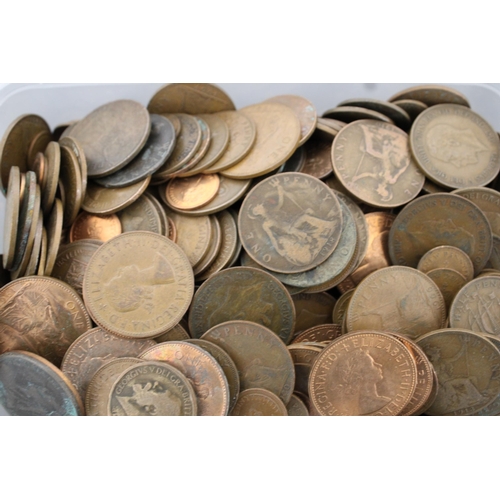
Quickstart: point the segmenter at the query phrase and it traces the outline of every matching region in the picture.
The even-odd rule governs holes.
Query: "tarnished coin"
[[[474,269],[473,264],[469,256],[462,249],[452,246],[442,245],[433,248],[423,255],[418,264],[417,269],[426,274],[434,269],[446,268],[455,270],[459,273],[468,281],[472,280],[474,276]]]
[[[11,416],[75,416],[84,415],[84,408],[81,399],[64,374],[51,363],[39,356],[30,352],[16,351],[0,355],[0,403]]]
[[[335,175],[345,188],[357,198],[372,206],[387,208],[397,207],[407,203],[416,197],[420,193],[425,179],[411,155],[407,134],[394,125],[368,120],[362,120],[348,125],[341,130],[335,139],[332,148],[332,159]]]
[[[179,323],[171,329],[159,336],[154,338],[157,343],[161,343],[173,341],[183,341],[187,340],[191,338],[189,334],[183,326]]]
[[[338,299],[333,309],[332,318],[332,322],[335,324],[339,324],[343,325],[350,300],[355,290],[355,287],[341,294],[341,296]]]
[[[299,293],[292,296],[292,300],[296,311],[296,320],[295,335],[314,326],[332,322],[332,313],[336,303],[336,299],[330,294],[324,292],[311,294]]]
[[[228,382],[221,367],[214,357],[201,347],[183,342],[168,342],[152,347],[140,355],[141,359],[152,361],[162,361],[174,367],[184,375],[192,385],[197,398],[198,416],[223,416],[228,414],[230,399]]]
[[[188,379],[176,368],[166,363],[150,361],[131,366],[115,381],[108,398],[108,415],[117,416],[193,416],[197,415],[197,403],[195,393]]]
[[[282,171],[279,173],[290,172],[297,172],[301,171],[304,167],[307,158],[306,157],[305,146],[299,146],[296,150],[292,156],[286,161],[280,169]]]
[[[12,166],[17,166],[22,174],[33,166],[29,162],[28,156],[30,147],[34,139],[41,133],[46,133],[50,134],[50,128],[44,119],[37,115],[27,114],[19,117],[7,128],[0,143],[0,186],[4,192],[7,188],[10,170]]]
[[[122,233],[133,231],[149,231],[158,234],[163,234],[160,216],[153,202],[143,194],[135,202],[116,214],[120,218]]]
[[[300,137],[300,124],[293,111],[283,104],[267,102],[246,107],[240,110],[254,121],[257,131],[257,135],[255,143],[249,154],[242,159],[234,166],[223,171],[222,175],[235,179],[245,179],[254,178],[271,172],[284,163],[287,159],[291,157],[298,145]]]
[[[156,345],[155,340],[139,339],[127,339],[112,334],[98,327],[88,331],[76,339],[67,350],[62,361],[61,369],[69,379],[84,401],[87,389],[90,382],[95,373],[106,363],[116,358],[137,358],[144,351]]]
[[[166,212],[161,203],[151,192],[146,191],[143,195],[145,197],[152,203],[160,219],[161,232],[164,236],[168,236],[169,230],[169,223],[168,218]]]
[[[16,350],[23,350],[40,355],[58,367],[64,355],[69,346],[82,334],[91,328],[91,322],[84,305],[76,292],[68,285],[55,279],[46,277],[34,276],[16,279],[0,290],[0,353]]]
[[[343,336],[330,344],[317,356],[310,374],[309,393],[314,410],[321,415],[349,415],[353,416],[370,415],[378,415],[382,416],[397,415],[406,407],[414,392],[417,380],[417,370],[415,361],[406,347],[399,341],[388,334],[372,331],[364,331]]]
[[[388,117],[382,113],[365,108],[356,106],[341,106],[343,107],[338,107],[328,110],[323,114],[323,118],[328,118],[338,120],[347,123],[349,123],[360,120],[374,120],[391,124],[394,122]]]
[[[46,181],[47,165],[47,159],[43,152],[38,152],[36,156],[33,164],[33,168],[29,169],[34,171],[37,177],[37,181],[43,191]]]
[[[172,124],[174,128],[176,139],[178,135],[179,136],[182,127],[180,119],[176,114],[172,113],[162,113],[161,116],[163,116],[169,120]]]
[[[63,226],[68,227],[72,225],[78,214],[83,201],[82,182],[81,172],[77,158],[71,149],[65,146],[60,146],[61,160],[60,179],[64,187],[65,197],[63,220]]]
[[[42,210],[46,215],[52,208],[60,180],[61,156],[61,152],[59,144],[55,142],[50,142],[45,151],[46,164],[45,167],[44,181],[42,191]]]
[[[135,202],[144,192],[150,183],[151,177],[148,177],[143,180],[136,183],[130,186],[118,188],[108,189],[91,182],[87,185],[87,192],[82,204],[82,209],[89,213],[99,215],[107,215],[116,213]]]
[[[138,364],[142,363],[140,359],[124,357],[110,360],[105,362],[95,373],[91,379],[85,392],[85,399],[84,399],[86,414],[88,416],[107,416],[108,412],[108,403],[109,395],[114,384],[124,371]]]
[[[168,230],[169,228],[168,234],[164,235],[166,236],[172,241],[177,244],[177,231],[175,223],[171,218],[167,216],[168,222]]]
[[[496,270],[500,270],[500,237],[498,237],[494,235],[493,238],[493,246],[489,261],[486,265],[486,267],[492,268]]]
[[[29,146],[27,156],[27,161],[28,169],[33,170],[36,159],[39,154],[43,154],[43,153],[50,141],[54,140],[51,133],[45,130],[40,132],[34,137]]]
[[[125,166],[113,174],[95,179],[96,183],[107,188],[126,187],[138,182],[153,174],[164,165],[172,153],[175,145],[175,128],[167,118],[154,114],[151,117],[151,130],[146,143],[139,153]]]
[[[261,270],[245,267],[237,267],[223,270],[205,281],[199,288],[194,297],[189,314],[189,329],[193,338],[199,338],[209,329],[219,324],[232,320],[240,320],[249,321],[260,324],[271,330],[286,344],[291,340],[295,324],[295,311],[292,299],[282,284],[275,278]]]
[[[38,267],[36,273],[39,276],[45,276],[45,269],[47,254],[47,250],[48,246],[47,241],[48,241],[47,236],[47,232],[44,226],[42,229],[42,240],[41,244],[40,255],[38,263]]]
[[[182,210],[190,210],[200,208],[212,201],[218,193],[220,185],[220,177],[216,174],[198,174],[198,175],[186,178],[174,178],[168,184],[166,190],[166,199],[170,207]]]
[[[102,244],[102,241],[96,240],[81,240],[68,244],[61,248],[57,255],[57,258],[51,272],[51,276],[68,284],[82,297],[83,293],[82,289],[84,276],[88,264],[92,256]]]
[[[460,188],[485,186],[497,177],[500,170],[500,140],[497,133],[480,115],[461,105],[447,104],[432,107],[420,114],[413,124],[410,135],[410,143],[414,157],[419,166],[432,181],[442,186],[450,188]]]
[[[494,416],[500,415],[500,394],[494,401],[474,415],[481,416],[487,416],[496,415]],[[500,338],[490,334],[482,333],[483,336],[493,343],[496,348],[500,350]],[[494,376],[496,379],[496,374]],[[498,370],[498,366],[496,369]]]
[[[455,328],[471,330],[479,333],[483,332],[498,336],[500,339],[500,277],[496,276],[485,276],[476,278],[465,285],[456,295],[450,308],[450,327]]]
[[[441,269],[434,269],[426,273],[428,277],[432,279],[435,282],[442,294],[445,302],[446,309],[448,311],[454,298],[458,292],[467,282],[466,278],[455,270],[443,268]]]
[[[433,415],[472,415],[492,403],[498,396],[500,392],[500,372],[498,368],[500,361],[500,354],[497,348],[488,340],[479,334],[466,330],[452,328],[432,332],[417,339],[417,343],[425,353],[436,371],[439,385],[436,399],[430,408],[426,409],[426,414]]]
[[[151,99],[148,105],[148,109],[150,113],[183,113],[192,114],[215,113],[222,111],[228,111],[236,109],[234,104],[228,95],[216,85],[207,83],[170,83],[159,89]]]
[[[80,168],[81,180],[82,200],[85,196],[87,184],[88,173],[87,163],[83,149],[76,139],[70,136],[62,138],[59,142],[60,146],[64,146],[70,149],[74,154],[77,159]]]
[[[306,405],[302,400],[302,399],[295,394],[293,394],[286,408],[287,410],[288,416],[309,416],[309,411]]]
[[[243,113],[238,111],[227,111],[225,112],[217,113],[217,117],[223,120],[226,124],[229,130],[229,143],[227,149],[219,160],[209,168],[205,170],[205,173],[216,173],[227,169],[235,165],[249,153],[255,143],[256,137],[256,127],[254,122],[250,117]]]
[[[297,273],[307,271],[322,263],[332,254],[340,239],[342,230],[342,216],[340,204],[333,192],[321,181],[305,174],[290,173],[275,175],[260,182],[248,193],[241,206],[239,217],[239,234],[244,248],[256,262],[273,271],[285,273]]]
[[[139,338],[152,338],[165,332],[178,323],[188,308],[194,292],[194,279],[191,266],[183,251],[166,237],[148,232],[137,231],[122,234],[107,242],[98,249],[89,262],[83,285],[83,294],[85,303],[95,322],[106,330],[126,337]]]
[[[28,276],[37,275],[36,271],[38,266],[42,241],[43,223],[43,213],[40,213],[37,221],[33,244],[30,257],[27,264],[25,272],[23,274],[24,276]]]
[[[419,114],[424,111],[429,107],[422,102],[412,99],[399,99],[401,100],[392,101],[393,103],[403,109],[409,115],[412,122],[416,119]]]
[[[309,376],[314,362],[318,354],[322,352],[324,346],[322,347],[300,343],[298,344],[292,344],[288,346],[288,349],[293,361],[295,370],[295,381],[294,392],[309,400]]]
[[[19,168],[15,166],[11,168],[8,180],[8,186],[6,196],[6,201],[4,222],[3,243],[3,254],[2,261],[4,270],[10,270],[14,264],[16,243],[18,227],[20,206],[20,173]]]
[[[222,242],[221,233],[221,228],[218,219],[214,215],[210,215],[211,232],[210,243],[207,253],[197,265],[193,267],[193,271],[195,278],[199,275],[203,273],[209,268],[216,258],[220,250]]]
[[[63,225],[63,208],[61,200],[56,198],[49,216],[46,227],[47,233],[47,255],[44,270],[44,275],[49,276],[51,275],[57,255],[61,240]]]
[[[317,113],[313,104],[308,100],[303,97],[295,95],[279,95],[266,100],[265,102],[275,102],[283,104],[291,108],[299,120],[301,128],[301,134],[298,146],[300,146],[306,143],[313,133],[315,129],[317,121]]]
[[[333,173],[333,168],[331,154],[332,143],[318,138],[314,136],[304,145],[306,158],[300,172],[310,175],[319,179],[324,179]]]
[[[151,125],[150,115],[140,103],[130,100],[118,100],[103,105],[93,111],[71,128],[71,136],[78,141],[84,151],[88,169],[88,177],[99,177],[112,174],[131,161],[141,150],[145,144],[150,133]]]
[[[260,388],[252,388],[241,392],[237,402],[231,413],[231,416],[288,416],[287,408],[278,396],[277,396],[270,391]]]
[[[70,241],[73,242],[85,239],[90,239],[103,241],[107,241],[122,233],[122,228],[120,220],[116,214],[106,215],[94,215],[83,211],[77,218],[71,228],[70,235]]]
[[[473,203],[458,195],[441,193],[422,196],[409,204],[401,210],[394,222],[389,234],[389,253],[393,264],[413,267],[417,266],[420,259],[425,253],[434,247],[444,245],[455,246],[463,250],[472,259],[475,274],[479,273],[484,267],[490,256],[492,247],[492,235],[489,223],[483,212]]]
[[[325,324],[323,325],[315,326],[301,333],[294,338],[292,344],[295,344],[305,342],[322,342],[335,340],[337,338],[341,335],[341,328],[340,324]]]
[[[400,333],[411,339],[415,339],[424,334],[444,327],[446,322],[446,309],[443,297],[437,285],[427,276],[419,271],[412,268],[400,266],[394,266],[376,271],[368,276],[358,285],[349,303],[346,316],[347,328],[348,332],[373,329],[373,330]]]
[[[471,107],[466,97],[461,93],[454,89],[445,86],[437,85],[420,85],[418,86],[409,88],[397,93],[388,99],[389,102],[410,99],[422,102],[423,103],[428,106],[434,106],[440,104],[457,104],[462,106]]]
[[[285,404],[289,402],[295,382],[295,375],[293,363],[291,356],[283,342],[270,330],[253,322],[233,320],[216,326],[210,329],[203,335],[202,339],[212,342],[225,350],[230,356],[238,369],[240,380],[240,387],[241,391],[252,388],[266,389],[277,395]]]

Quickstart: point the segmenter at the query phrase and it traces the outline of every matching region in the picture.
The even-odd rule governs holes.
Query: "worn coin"
[[[159,336],[154,338],[157,343],[161,343],[173,341],[183,341],[187,340],[191,338],[189,334],[180,322],[171,329]]]
[[[186,178],[174,178],[168,184],[166,190],[166,199],[170,207],[182,210],[191,210],[200,208],[206,205],[215,198],[219,190],[220,184],[220,177],[216,174],[198,174],[198,175]]]
[[[11,168],[8,180],[8,186],[6,196],[6,200],[4,221],[3,244],[3,255],[2,260],[4,269],[10,270],[14,264],[20,207],[20,173],[19,168],[15,166]]]
[[[61,157],[61,152],[59,144],[55,142],[50,142],[45,151],[46,164],[45,166],[44,181],[42,189],[42,194],[41,205],[44,213],[47,214],[52,208],[60,179]]]
[[[335,304],[332,314],[332,322],[335,324],[339,324],[343,325],[350,300],[355,290],[355,287],[344,292],[338,299]]]
[[[44,226],[42,229],[42,239],[41,244],[40,255],[36,272],[38,276],[45,276],[45,268],[47,256],[47,246],[48,248],[47,240],[48,242],[47,236],[47,232]]]
[[[288,416],[287,408],[281,400],[274,394],[271,391],[260,388],[252,388],[241,392],[236,404],[231,413],[231,416]]]
[[[456,104],[467,107],[471,107],[467,99],[463,94],[456,90],[445,86],[437,85],[418,85],[420,86],[411,87],[397,93],[388,99],[389,102],[408,99],[419,101],[428,106],[434,106],[440,104]]]
[[[298,293],[293,295],[292,298],[296,312],[296,318],[295,335],[314,326],[332,322],[332,314],[336,303],[336,299],[328,293],[323,292],[314,294]]]
[[[34,137],[29,146],[27,154],[27,161],[28,169],[33,170],[36,159],[39,154],[43,154],[43,153],[50,141],[54,140],[51,133],[45,130],[46,131],[41,131]]]
[[[493,246],[489,261],[486,265],[486,267],[492,268],[496,270],[500,270],[500,237],[498,237],[494,235],[493,238]]]
[[[500,394],[494,401],[484,408],[475,414],[476,415],[481,416],[500,415]],[[500,350],[500,339],[496,336],[489,334],[483,332],[482,335],[486,338],[491,342],[492,342],[495,347]],[[496,370],[500,369],[496,366]],[[494,375],[496,379],[496,374],[494,374]]]
[[[116,236],[120,235],[122,231],[121,223],[119,218],[116,214],[106,215],[95,215],[82,211],[72,225],[70,233],[70,242],[86,239],[99,240],[104,242],[109,240]]]
[[[288,345],[288,350],[293,360],[295,372],[295,379],[294,392],[297,393],[308,401],[309,401],[309,376],[314,362],[319,353],[321,353],[324,347],[320,347],[312,345],[307,345],[302,343]]]
[[[325,342],[334,340],[341,335],[341,328],[340,324],[325,324],[323,325],[315,326],[301,333],[294,338],[292,344],[295,344],[305,342]]]
[[[394,122],[388,117],[380,112],[357,106],[343,106],[327,110],[323,115],[323,118],[328,118],[333,119],[347,123],[349,123],[360,120],[374,120],[391,124]]]
[[[133,203],[121,211],[117,215],[120,220],[123,233],[131,231],[149,231],[158,234],[163,234],[160,216],[153,202],[143,194]]]
[[[160,219],[161,232],[164,236],[168,236],[169,230],[169,223],[168,218],[166,212],[161,203],[151,192],[146,191],[142,194],[151,202],[155,209]]]
[[[64,187],[65,197],[63,220],[63,226],[68,227],[72,225],[78,214],[83,201],[82,180],[78,159],[72,150],[65,146],[60,146],[61,158],[60,179]]]
[[[59,141],[60,146],[64,146],[70,149],[74,154],[77,159],[80,169],[82,188],[82,200],[85,196],[87,183],[88,174],[87,169],[87,163],[84,152],[82,147],[77,140],[72,137],[68,136],[63,138]]]
[[[412,99],[399,99],[401,100],[392,101],[394,105],[396,105],[403,109],[409,115],[412,122],[416,119],[419,114],[424,111],[429,107],[422,102]]]
[[[198,264],[192,269],[196,279],[198,275],[204,273],[212,264],[215,260],[220,250],[222,242],[221,233],[221,228],[218,220],[215,215],[210,215],[211,232],[210,243],[208,250],[206,254]]]
[[[474,269],[473,264],[469,256],[461,249],[453,246],[441,245],[431,249],[421,257],[416,268],[426,274],[434,269],[446,268],[455,270],[459,273],[468,281],[472,280],[474,276]]]
[[[288,416],[310,416],[307,406],[301,398],[297,394],[293,394],[286,408],[287,410]]]
[[[442,294],[445,302],[446,310],[448,311],[454,298],[458,292],[467,282],[465,277],[455,270],[444,268],[439,269],[432,269],[425,274],[435,282]]]
[[[324,179],[333,173],[333,168],[331,154],[332,143],[313,136],[304,146],[306,159],[300,171],[301,172],[310,175],[319,179]]]
[[[44,270],[44,275],[49,276],[51,275],[57,255],[61,240],[63,225],[63,206],[61,200],[56,198],[49,216],[46,227],[47,233],[47,255]]]
[[[43,223],[43,213],[40,213],[37,221],[33,244],[28,262],[26,268],[25,272],[23,274],[24,276],[28,276],[37,275],[36,271],[38,266],[42,241]]]

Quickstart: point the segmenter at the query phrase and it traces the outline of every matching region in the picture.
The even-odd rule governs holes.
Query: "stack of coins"
[[[168,84],[151,97],[147,108],[131,100],[114,101],[99,107],[80,120],[51,131],[43,118],[31,114],[18,118],[7,130],[0,146],[0,180],[6,199],[3,259],[4,285],[0,290],[0,403],[12,414],[171,416],[444,415],[500,415],[500,196],[497,190],[500,167],[500,136],[471,108],[466,98],[453,89],[436,85],[415,86],[384,101],[352,97],[320,115],[309,101],[299,96],[280,96],[237,110],[229,96],[213,84]]]

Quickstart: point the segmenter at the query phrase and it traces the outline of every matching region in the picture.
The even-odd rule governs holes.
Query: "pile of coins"
[[[14,415],[175,415],[179,416],[272,415],[500,415],[500,195],[497,189],[500,166],[500,137],[457,90],[436,85],[412,87],[384,101],[354,97],[319,115],[311,102],[299,96],[280,96],[237,110],[229,96],[213,84],[168,84],[151,97],[147,108],[132,100],[113,101],[98,108],[80,120],[51,129],[42,117],[24,114],[10,125],[0,145],[0,183],[6,198],[2,285],[0,292],[0,404]]]

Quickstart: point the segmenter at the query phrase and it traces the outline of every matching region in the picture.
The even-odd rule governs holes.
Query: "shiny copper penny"
[[[203,335],[202,339],[215,343],[229,354],[238,369],[240,380],[240,387],[241,391],[252,388],[266,389],[274,393],[286,404],[290,400],[295,381],[295,374],[292,359],[284,343],[270,330],[253,322],[233,320],[216,326],[210,329]]]
[[[242,204],[239,216],[239,233],[243,246],[247,252],[256,262],[273,271],[285,273],[297,273],[307,271],[322,263],[332,254],[340,239],[342,230],[342,216],[340,204],[333,192],[321,181],[305,174],[292,173],[275,175],[260,182],[248,194]]]
[[[444,327],[446,320],[446,309],[443,297],[438,287],[430,278],[419,271],[408,267],[398,266],[394,266],[373,272],[359,284],[351,299],[347,310],[346,323],[348,332],[372,329],[379,331],[385,331],[403,334],[411,339],[415,339],[421,335]]]
[[[166,237],[148,232],[137,231],[122,234],[102,245],[91,258],[84,277],[83,290],[84,301],[95,322],[106,330],[126,337],[139,338],[153,338],[168,330],[178,323],[188,308],[194,292],[194,279],[191,266],[187,258],[180,248]]]
[[[81,212],[75,221],[71,228],[70,235],[70,241],[73,242],[80,240],[87,239],[107,241],[122,233],[122,228],[120,220],[116,214],[106,215],[96,215],[85,212]]]
[[[237,402],[231,413],[231,416],[287,416],[288,414],[286,407],[279,397],[267,390],[259,388],[253,388],[241,392]]]
[[[417,339],[417,343],[425,353],[436,371],[439,385],[436,399],[430,408],[425,411],[430,415],[471,415],[490,405],[498,396],[500,392],[500,373],[498,369],[500,361],[500,352],[491,342],[479,334],[466,330],[452,328],[433,332]]]
[[[0,353],[16,350],[22,350],[38,354],[57,366],[59,366],[68,347],[82,334],[91,328],[91,322],[84,305],[77,293],[68,285],[52,278],[36,276],[16,279],[0,290]]]
[[[131,161],[140,151],[145,144],[150,133],[151,125],[150,115],[140,103],[130,100],[117,100],[103,105],[93,111],[74,126],[71,131],[71,136],[78,141],[84,151],[88,169],[88,177],[99,177],[112,174]]]
[[[183,210],[190,210],[200,208],[213,200],[219,191],[220,182],[218,174],[198,174],[198,175],[186,178],[174,178],[168,184],[166,191],[166,199],[169,206]]]
[[[471,107],[466,97],[458,91],[449,87],[434,84],[432,85],[421,85],[414,87],[408,88],[397,93],[388,99],[390,103],[397,100],[410,99],[419,101],[428,106],[434,106],[440,104],[456,104],[467,107]]]
[[[183,373],[193,386],[197,398],[198,416],[222,416],[227,415],[229,408],[229,388],[227,379],[221,367],[212,355],[200,347],[183,342],[167,342],[153,347],[141,354],[141,359],[152,361],[162,361]]]
[[[316,359],[310,375],[309,392],[314,410],[321,415],[349,415],[353,416],[370,415],[397,415],[405,408],[413,395],[417,380],[417,371],[415,361],[406,347],[396,339],[385,333],[370,331],[349,334],[334,341],[322,351]]]
[[[197,403],[194,391],[188,379],[177,369],[166,363],[148,361],[132,366],[124,371],[115,382],[111,389],[108,397],[107,414],[114,416],[195,416],[197,412]]]
[[[246,267],[236,267],[221,271],[205,281],[199,288],[194,297],[189,314],[189,328],[193,338],[199,338],[209,329],[224,322],[237,319],[260,324],[274,332],[285,344],[290,342],[294,330],[295,320],[295,311],[291,297],[282,284],[275,278],[263,271]]]
[[[417,269],[427,274],[430,271],[434,269],[446,268],[455,270],[463,276],[468,281],[472,280],[474,276],[474,268],[469,256],[462,250],[457,247],[444,245],[433,248],[423,255],[418,264]]]
[[[61,369],[69,379],[84,401],[87,389],[90,382],[95,373],[106,363],[116,358],[136,358],[144,351],[156,345],[156,341],[144,339],[127,339],[112,334],[98,327],[88,331],[76,339],[67,350],[62,361]]]
[[[17,235],[20,206],[20,173],[18,167],[11,167],[10,174],[8,180],[8,186],[6,195],[3,237],[3,259],[2,257],[3,268],[9,270],[12,268],[15,258],[15,251]]]
[[[122,233],[133,231],[149,231],[158,234],[163,234],[162,229],[162,222],[159,214],[153,201],[144,195],[144,194],[133,203],[121,211],[116,215],[120,218]]]
[[[75,416],[84,415],[84,408],[81,399],[63,373],[51,363],[39,356],[30,352],[16,351],[4,353],[0,357],[0,402],[9,414],[13,416]]]

